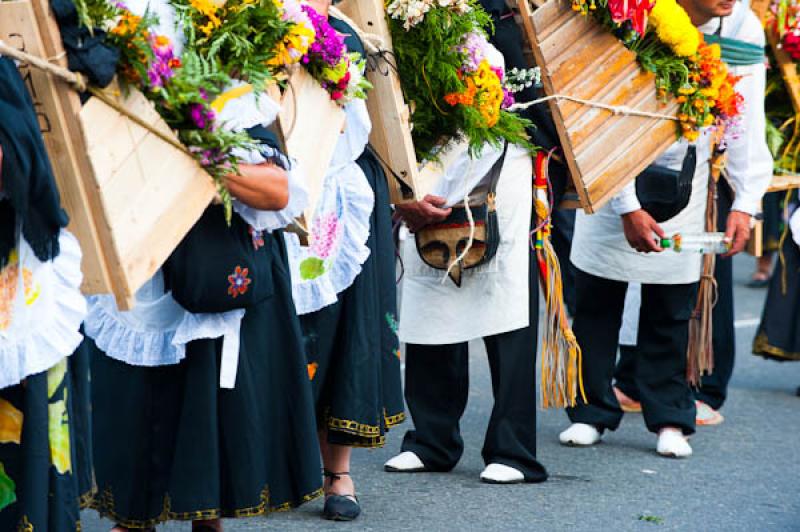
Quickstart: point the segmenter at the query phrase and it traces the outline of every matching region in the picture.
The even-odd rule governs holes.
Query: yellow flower
[[[655,28],[658,38],[670,47],[676,55],[683,57],[691,57],[696,54],[700,43],[700,36],[699,32],[692,22],[685,10],[674,0],[658,0],[650,14],[649,23]]]
[[[693,142],[697,140],[699,136],[699,132],[695,129],[688,129],[690,130],[685,130],[683,133],[683,137],[687,139],[689,142]]]
[[[22,428],[24,418],[22,412],[5,399],[0,399],[0,443],[13,443],[20,444]]]
[[[294,64],[300,61],[303,56],[307,53],[309,47],[315,36],[314,31],[306,27],[305,24],[295,24],[281,42],[277,44],[273,57],[266,63],[270,66],[281,66]]]

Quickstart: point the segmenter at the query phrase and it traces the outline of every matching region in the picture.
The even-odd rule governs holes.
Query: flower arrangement
[[[612,30],[628,48],[635,52],[642,68],[655,74],[659,98],[665,100],[670,96],[676,98],[680,106],[678,116],[682,136],[690,141],[697,140],[701,128],[712,126],[723,128],[730,133],[736,130],[738,118],[742,111],[743,100],[734,88],[739,79],[730,74],[726,65],[721,59],[719,45],[705,43],[702,35],[691,21],[685,10],[673,0],[573,0],[573,10],[591,16]]]
[[[491,63],[486,30],[491,24],[489,15],[473,0],[392,0],[387,7],[399,77],[412,109],[413,137],[418,160],[434,160],[439,149],[451,139],[467,139],[471,154],[476,154],[487,143],[497,147],[504,141],[529,146],[525,128],[531,123],[507,110],[513,103],[513,89],[522,89],[533,81],[534,74],[527,72],[509,78],[503,69]]]
[[[775,0],[769,7],[766,26],[773,31],[780,39],[781,46],[791,58],[795,62],[800,61],[800,4],[795,0]]]
[[[341,105],[345,105],[354,99],[366,99],[367,93],[372,87],[364,74],[366,62],[358,53],[347,51],[344,38],[331,26],[326,17],[318,13],[311,6],[305,5],[301,8],[311,22],[315,35],[314,39],[301,61],[308,71],[328,92],[332,100]]]
[[[314,33],[309,20],[304,14],[296,0],[170,0],[178,13],[188,41],[198,54],[211,60],[218,60],[232,77],[250,82],[258,87],[275,78],[276,71],[285,66],[298,62],[308,49],[314,38]]]

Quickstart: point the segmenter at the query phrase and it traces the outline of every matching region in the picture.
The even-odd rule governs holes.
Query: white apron
[[[576,223],[571,255],[571,261],[579,269],[590,274],[607,279],[648,284],[686,284],[700,281],[702,255],[697,253],[677,253],[669,249],[659,253],[640,253],[630,246],[623,232],[622,218],[613,211],[609,202],[594,214],[588,215],[579,210],[576,217]],[[697,141],[697,167],[694,178],[691,199],[686,209],[673,218],[659,225],[668,237],[676,233],[700,233],[705,231],[705,221],[711,140],[709,133],[705,131]],[[679,170],[689,145],[684,139],[669,148],[655,163]]]
[[[402,253],[404,269],[398,334],[401,342],[428,345],[438,345],[458,343],[520,329],[529,326],[529,235],[532,204],[532,164],[530,154],[516,146],[509,146],[497,188],[496,205],[501,238],[496,257],[485,265],[463,272],[462,285],[458,287],[446,276],[444,271],[431,268],[422,262],[416,250],[413,237],[403,243]],[[473,173],[487,170],[483,160],[470,166]],[[498,155],[485,150],[482,159],[495,161]],[[474,176],[463,175],[464,182],[474,181]]]

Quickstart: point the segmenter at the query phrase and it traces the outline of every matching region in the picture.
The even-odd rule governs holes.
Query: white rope
[[[469,193],[467,193],[464,198],[464,204],[470,228],[470,231],[468,241],[462,253],[449,265],[447,270],[441,281],[441,285],[445,283],[453,269],[465,259],[470,250],[473,245],[476,227],[473,214],[469,204]]]
[[[625,115],[666,120],[678,121],[678,117],[664,114],[643,111],[626,106],[620,106],[607,104],[599,102],[566,95],[557,94],[543,97],[532,101],[512,105],[508,110],[512,112],[517,111],[524,110],[534,105],[552,100],[566,100],[597,108],[608,110],[615,115]]]
[[[375,54],[381,53],[387,49],[386,44],[381,36],[374,34],[365,32],[350,18],[337,8],[332,5],[329,9],[329,14],[351,26],[364,45],[366,50],[370,53]]]

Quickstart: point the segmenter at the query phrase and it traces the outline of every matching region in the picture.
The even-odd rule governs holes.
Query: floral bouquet
[[[772,33],[770,41],[786,53],[781,53],[777,50],[770,55],[770,62],[773,67],[768,70],[765,105],[767,117],[767,142],[775,161],[775,171],[779,174],[797,174],[800,167],[800,124],[789,90],[798,90],[797,85],[791,86],[784,77],[785,68],[790,71],[794,68],[791,62],[800,62],[800,4],[795,0],[774,0],[770,6],[766,16],[765,26],[767,31]]]
[[[529,83],[531,72],[517,72],[513,77],[497,65],[492,64],[486,30],[491,24],[489,15],[473,0],[392,0],[387,7],[398,71],[403,88],[412,110],[413,137],[418,160],[433,160],[440,148],[450,140],[464,138],[468,141],[471,153],[476,154],[486,142],[497,147],[504,141],[529,146],[525,128],[531,123],[507,110],[514,102],[513,93]]]
[[[673,0],[573,0],[572,9],[585,15],[592,16],[614,32],[628,48],[635,52],[642,68],[655,74],[658,93],[661,98],[675,97],[680,105],[679,118],[682,135],[689,141],[697,140],[701,128],[712,126],[723,128],[730,133],[736,130],[736,124],[742,111],[742,98],[734,88],[739,79],[730,73],[722,59],[719,45],[705,43],[702,35],[692,23],[686,11]]]
[[[800,61],[800,4],[795,0],[776,0],[770,6],[767,17],[767,27],[779,37],[782,49],[796,62]]]
[[[357,52],[348,52],[345,43],[344,36],[340,35],[330,24],[326,18],[318,13],[310,6],[305,5],[301,8],[310,20],[316,37],[301,60],[308,71],[328,92],[332,100],[343,106],[355,99],[366,99],[368,90],[373,87],[364,74],[366,62]]]

